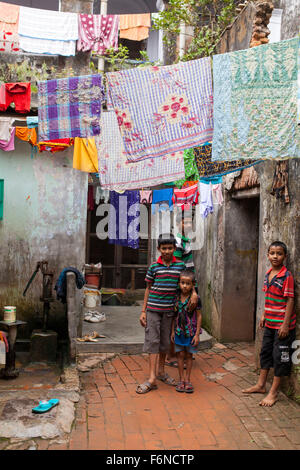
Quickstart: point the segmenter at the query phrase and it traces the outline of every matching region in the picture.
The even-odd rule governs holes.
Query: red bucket
[[[93,287],[99,288],[99,284],[100,274],[95,274],[95,273],[93,274],[85,274],[86,284],[90,285],[91,286],[95,286]]]

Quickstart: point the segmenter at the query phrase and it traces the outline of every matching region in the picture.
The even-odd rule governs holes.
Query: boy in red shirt
[[[283,264],[287,254],[287,248],[285,244],[279,241],[275,241],[269,246],[268,253],[268,258],[271,264],[271,268],[267,272],[265,277],[263,290],[265,291],[265,310],[260,320],[259,327],[264,329],[264,334],[260,356],[261,370],[257,385],[242,391],[245,393],[266,393],[266,383],[270,367],[274,367],[274,379],[270,390],[268,394],[260,403],[261,406],[272,406],[277,400],[277,396],[281,378],[290,374],[291,366],[291,352],[292,344],[295,339],[296,315],[294,311],[294,280],[292,275]]]

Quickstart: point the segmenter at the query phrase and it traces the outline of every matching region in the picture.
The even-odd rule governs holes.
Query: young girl
[[[177,355],[179,374],[179,381],[176,387],[176,391],[181,392],[192,393],[194,389],[190,379],[192,367],[193,353],[197,353],[197,347],[199,343],[199,336],[201,332],[201,301],[199,295],[197,306],[193,311],[189,311],[188,306],[189,300],[195,284],[195,273],[191,270],[183,270],[180,275],[179,285],[180,291],[175,303],[175,312],[176,316],[173,321],[171,339],[175,344],[175,351]],[[184,361],[186,364],[186,369],[184,369]]]

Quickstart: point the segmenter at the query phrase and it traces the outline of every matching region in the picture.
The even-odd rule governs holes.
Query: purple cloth
[[[111,207],[109,211],[109,220],[108,227],[109,243],[139,249],[139,206],[140,202],[139,191],[132,191],[128,190],[121,194],[114,191],[110,191],[110,203]]]
[[[38,82],[38,105],[39,139],[40,141],[64,138],[80,137],[84,138],[100,134],[100,122],[101,106],[104,96],[104,90],[101,75],[97,74],[44,81]]]
[[[15,128],[13,127],[10,138],[8,141],[2,140],[0,140],[0,149],[6,151],[12,151],[15,149],[14,142],[15,132]]]

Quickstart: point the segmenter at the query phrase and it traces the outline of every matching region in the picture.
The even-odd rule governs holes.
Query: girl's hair
[[[287,247],[283,242],[279,241],[275,241],[273,242],[269,245],[268,252],[270,251],[270,248],[274,246],[275,247],[281,247],[283,250],[286,256],[287,254]]]
[[[180,274],[180,279],[183,275],[185,277],[189,277],[192,281],[194,284],[195,280],[195,274],[193,270],[189,269],[187,269],[183,270]]]

